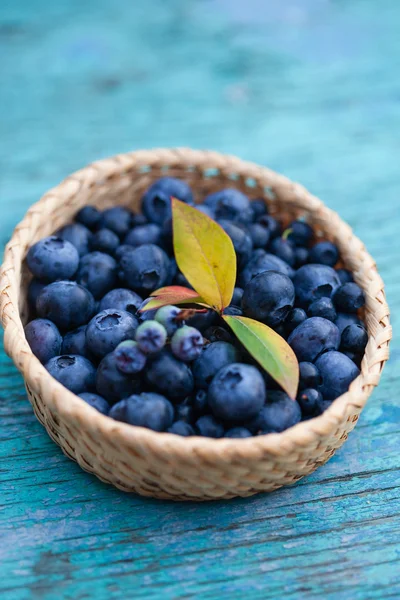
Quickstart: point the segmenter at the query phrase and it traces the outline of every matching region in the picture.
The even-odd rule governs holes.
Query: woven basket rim
[[[388,357],[388,348],[391,337],[390,315],[385,296],[383,283],[372,259],[361,242],[352,232],[349,226],[319,200],[300,185],[268,169],[235,157],[214,152],[180,148],[170,149],[158,148],[153,150],[137,151],[119,155],[95,162],[72,174],[32,205],[21,222],[17,225],[5,251],[4,261],[0,273],[0,307],[6,350],[23,376],[32,377],[46,390],[46,403],[53,404],[59,418],[67,417],[95,433],[119,439],[123,443],[133,446],[143,443],[156,447],[162,452],[183,457],[187,451],[201,454],[204,459],[210,451],[214,457],[219,452],[234,456],[239,446],[249,458],[266,453],[274,455],[287,455],[295,448],[317,444],[322,437],[335,430],[343,419],[344,414],[359,413],[364,406],[374,387],[378,384],[383,367]],[[105,174],[111,173],[110,177],[121,175],[132,162],[139,168],[154,163],[206,170],[216,168],[243,178],[255,178],[272,184],[274,190],[285,195],[285,201],[290,201],[289,194],[298,199],[303,199],[310,212],[317,210],[340,229],[349,244],[353,244],[360,254],[360,262],[366,265],[368,284],[358,281],[365,291],[374,318],[374,326],[367,321],[369,339],[359,376],[353,382],[347,392],[335,400],[322,415],[299,423],[283,432],[244,439],[217,439],[195,436],[184,438],[173,434],[155,432],[151,430],[119,422],[101,414],[51,377],[44,367],[32,353],[26,340],[18,306],[20,295],[20,268],[24,258],[23,241],[37,225],[38,219],[47,212],[50,204],[71,194],[77,195],[83,186],[101,185]]]

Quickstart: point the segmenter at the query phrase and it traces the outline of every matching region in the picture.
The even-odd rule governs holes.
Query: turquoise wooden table
[[[207,504],[177,504],[128,496],[97,481],[61,454],[34,417],[19,374],[2,351],[0,366],[0,593],[2,600],[51,599],[148,599],[281,598],[367,599],[400,598],[400,340],[396,335],[400,305],[400,87],[398,73],[400,57],[400,5],[398,0],[292,0],[287,2],[260,0],[145,0],[84,0],[3,0],[0,5],[0,231],[3,244],[29,205],[70,172],[92,160],[136,148],[185,145],[213,148],[263,163],[305,184],[350,223],[377,261],[386,284],[395,333],[390,360],[382,380],[347,443],[327,465],[293,487],[249,499]]]

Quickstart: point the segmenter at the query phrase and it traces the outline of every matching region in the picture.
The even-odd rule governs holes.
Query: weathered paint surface
[[[0,241],[5,242],[29,205],[65,175],[94,159],[133,148],[172,145],[216,148],[261,162],[300,180],[348,220],[373,254],[386,282],[396,332],[400,307],[400,196],[399,169],[400,93],[398,77],[400,6],[397,0],[333,2],[318,0],[273,1],[247,0],[150,0],[146,2],[82,0],[4,0],[0,4]],[[0,360],[0,595],[4,600],[112,598],[228,598],[293,599],[313,598],[362,600],[400,597],[400,340],[395,335],[391,359],[382,382],[344,448],[326,466],[292,488],[250,499],[208,504],[175,504],[127,496],[102,484],[64,457],[34,418],[18,373],[2,352]]]

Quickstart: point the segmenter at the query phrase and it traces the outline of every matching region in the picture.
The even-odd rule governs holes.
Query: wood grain
[[[65,175],[96,158],[140,147],[179,145],[214,148],[260,162],[301,181],[350,223],[376,259],[387,288],[395,333],[391,361],[349,441],[325,467],[292,488],[266,496],[211,504],[180,505],[127,496],[101,484],[63,456],[34,418],[18,373],[2,352],[0,364],[0,593],[5,600],[144,598],[244,598],[313,598],[362,600],[400,597],[400,406],[400,344],[395,331],[400,307],[399,266],[400,251],[399,216],[398,133],[400,126],[398,79],[394,76],[400,49],[400,7],[390,0],[374,3],[353,0],[346,3],[292,2],[296,9],[289,14],[277,0],[269,2],[269,12],[259,2],[180,0],[139,2],[95,0],[21,1],[0,5],[0,108],[0,172],[1,242],[5,242],[29,205]]]

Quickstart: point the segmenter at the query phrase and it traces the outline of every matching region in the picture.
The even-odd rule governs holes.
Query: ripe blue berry
[[[267,229],[269,233],[270,240],[280,235],[282,231],[281,225],[279,223],[275,218],[267,214],[263,215],[257,219],[257,222]]]
[[[259,434],[260,433],[281,432],[301,421],[301,410],[298,402],[292,400],[285,392],[279,391],[269,391],[267,403],[263,406],[257,416],[246,424],[246,427],[253,433]]]
[[[30,282],[28,287],[28,291],[27,293],[29,305],[31,309],[36,310],[36,304],[37,298],[42,290],[46,285],[46,283],[40,281],[34,278]]]
[[[108,309],[102,311],[92,318],[87,326],[86,333],[86,340],[89,351],[98,357],[102,357],[111,352],[123,341],[133,339],[138,326],[138,321],[132,314],[119,310]]]
[[[308,309],[308,313],[309,317],[321,317],[329,320],[334,322],[337,316],[335,308],[333,303],[331,299],[325,297],[314,300],[310,305]]]
[[[301,247],[297,247],[295,250],[295,265],[296,269],[297,269],[306,264],[309,260],[309,252],[307,248]]]
[[[175,406],[175,419],[178,421],[183,421],[191,424],[194,420],[194,411],[192,399],[191,397],[187,397],[187,398]]]
[[[164,396],[151,392],[137,395],[133,395],[119,402],[112,407],[109,413],[111,418],[137,426],[145,427],[158,432],[165,431],[171,426],[173,419],[173,408],[171,404]]]
[[[251,208],[253,215],[253,220],[255,221],[260,217],[268,213],[268,208],[266,202],[261,198],[250,201],[252,202],[251,203]]]
[[[123,288],[115,288],[107,293],[101,300],[99,306],[99,312],[108,309],[112,309],[123,310],[132,314],[135,315],[141,306],[143,302],[142,298],[137,294],[131,290]]]
[[[139,293],[143,293],[147,295],[156,289],[163,286],[166,282],[168,274],[169,260],[165,252],[157,246],[152,244],[145,244],[135,248],[132,252],[126,255],[124,254],[120,260],[121,273],[129,288],[133,289]]]
[[[284,321],[288,313],[293,306],[295,298],[295,291],[292,281],[285,275],[271,271],[267,271],[258,275],[251,280],[245,288],[242,300],[242,308],[244,313],[249,317],[264,322],[269,325],[274,326]]]
[[[241,302],[243,295],[244,290],[243,289],[239,287],[235,287],[233,292],[232,299],[230,305],[236,306],[239,307],[241,306]]]
[[[154,318],[158,322],[166,329],[168,337],[171,337],[177,330],[181,325],[181,324],[177,318],[181,311],[178,307],[170,305],[166,305],[157,310]]]
[[[303,309],[299,308],[292,308],[287,315],[285,321],[285,328],[287,332],[291,332],[299,325],[304,322],[307,318],[307,314]]]
[[[144,214],[150,222],[161,225],[167,219],[171,217],[171,196],[189,204],[193,204],[193,196],[190,188],[186,182],[172,177],[163,177],[154,182],[147,191],[142,198],[142,209]]]
[[[288,238],[298,246],[308,246],[313,236],[313,231],[311,227],[306,223],[302,221],[293,221],[288,228],[290,231]]]
[[[79,394],[79,397],[102,414],[107,415],[110,409],[109,403],[101,396],[97,394],[93,393],[86,392]]]
[[[300,390],[308,388],[317,388],[321,382],[321,378],[318,370],[316,366],[310,362],[304,361],[299,363],[299,388]]]
[[[292,267],[295,265],[295,247],[293,243],[288,239],[277,237],[272,240],[269,247],[271,252],[287,263]]]
[[[99,230],[93,234],[90,240],[90,249],[93,251],[98,251],[112,255],[114,255],[120,243],[118,236],[114,232],[109,229],[104,228]]]
[[[67,225],[61,229],[56,233],[57,236],[71,243],[76,248],[78,252],[80,257],[86,255],[89,251],[89,247],[90,241],[92,234],[90,230],[82,224],[78,223],[72,223],[74,224]]]
[[[295,353],[299,361],[303,361],[314,362],[320,354],[329,350],[334,350],[338,349],[340,341],[340,334],[338,329],[335,324],[328,320],[318,317],[313,317],[306,320],[293,331],[288,338],[288,342]]]
[[[88,254],[81,259],[76,281],[87,288],[93,295],[95,299],[99,299],[116,286],[118,278],[117,275],[117,264],[113,257],[105,253],[96,251]]]
[[[231,239],[236,255],[238,269],[244,267],[250,258],[253,248],[252,240],[248,233],[243,229],[230,221],[225,220],[221,220],[218,222]]]
[[[51,282],[60,279],[67,279],[72,278],[78,269],[79,261],[78,251],[71,243],[56,236],[52,236],[40,240],[29,249],[27,256],[27,263],[29,269],[33,275],[43,281]]]
[[[140,246],[144,244],[151,244],[160,245],[161,239],[161,230],[160,226],[153,223],[147,223],[149,224],[140,225],[129,231],[127,235],[124,240],[124,244],[130,245],[136,247]]]
[[[334,267],[339,259],[339,252],[337,246],[332,243],[328,241],[321,241],[312,247],[309,254],[309,259],[311,263],[319,264],[323,264],[329,266]]]
[[[182,421],[176,421],[176,422],[172,424],[173,425],[167,429],[168,433],[171,433],[185,437],[191,436],[195,435],[195,432],[192,426],[186,422]]]
[[[253,223],[248,226],[248,232],[252,241],[254,248],[265,248],[269,242],[270,236],[268,229],[264,227],[259,223]]]
[[[136,332],[135,338],[140,350],[147,355],[157,353],[165,346],[167,338],[167,333],[165,328],[158,322],[154,320],[149,320],[140,324]]]
[[[30,346],[33,353],[40,361],[41,363],[45,364],[52,358],[60,355],[62,340],[61,334],[56,326],[52,321],[45,319],[34,319],[25,326],[24,330],[27,341]]]
[[[220,326],[214,326],[207,328],[204,332],[204,338],[210,342],[216,342],[221,341],[231,343],[235,343],[235,340],[231,333],[224,327]]]
[[[224,435],[224,426],[211,415],[203,415],[196,421],[195,426],[196,433],[201,436],[205,437],[218,438],[222,438]]]
[[[297,400],[304,416],[313,415],[316,411],[319,405],[323,399],[321,393],[316,389],[311,388],[307,388],[299,392]]]
[[[86,339],[86,325],[83,325],[73,330],[66,333],[63,340],[62,347],[62,354],[68,354],[79,355],[84,356],[92,361],[92,356],[87,346]]]
[[[239,438],[237,439],[243,438],[241,439],[252,437],[252,435],[250,431],[244,427],[233,427],[226,432],[224,437],[227,438]]]
[[[194,384],[192,372],[187,364],[175,358],[168,350],[165,349],[151,357],[144,372],[144,376],[147,383],[161,393],[163,393],[173,401],[183,399],[192,393],[194,388]]]
[[[254,366],[238,363],[233,363],[219,370],[213,379],[210,385],[208,395],[208,402],[214,415],[222,420],[230,422],[243,422],[256,416],[265,402],[266,392],[264,380],[260,372]]]
[[[212,310],[207,310],[203,312],[196,312],[192,317],[188,318],[185,322],[187,326],[193,327],[201,332],[206,331],[204,330],[213,325],[217,319],[217,314]]]
[[[80,209],[76,215],[75,220],[79,223],[83,225],[87,228],[93,231],[96,229],[101,217],[101,212],[97,208],[93,206],[88,205]]]
[[[335,305],[338,310],[347,313],[354,313],[365,304],[365,298],[363,290],[354,282],[349,282],[340,286],[335,292],[333,299]]]
[[[316,365],[320,373],[322,381],[318,389],[326,400],[333,400],[347,391],[351,382],[359,375],[360,371],[351,359],[339,352],[332,351],[325,353],[316,360]]]
[[[214,211],[217,220],[225,219],[229,221],[243,223],[251,223],[253,215],[249,199],[244,193],[232,188],[227,188],[211,194],[206,197],[204,201],[204,204],[211,207]]]
[[[136,214],[132,214],[131,217],[131,226],[134,227],[146,224],[148,221],[144,214],[138,213]]]
[[[62,355],[51,358],[46,364],[45,367],[50,374],[65,387],[76,394],[92,391],[94,389],[96,370],[92,363],[84,357],[75,355]]]
[[[128,232],[130,228],[131,224],[131,219],[132,213],[127,209],[121,206],[117,206],[104,210],[101,215],[99,223],[99,228],[105,228],[109,229],[115,233],[119,238],[123,238]]]
[[[368,334],[365,328],[361,325],[353,324],[348,326],[343,330],[341,338],[341,350],[354,353],[359,354],[363,353],[367,344],[368,340]]]
[[[221,341],[211,343],[204,348],[202,353],[192,366],[193,374],[197,389],[207,389],[217,371],[231,363],[239,362],[240,358],[240,352],[234,345]]]
[[[345,328],[350,325],[355,324],[362,325],[362,323],[360,319],[354,314],[345,313],[339,312],[335,321],[335,323],[339,330],[341,334],[342,334]]]
[[[307,308],[310,303],[316,299],[324,297],[331,297],[335,291],[340,287],[340,280],[334,269],[329,266],[318,264],[307,264],[300,268],[295,274],[293,280],[296,292],[296,298],[298,302],[303,308]]]
[[[146,356],[140,349],[136,341],[126,340],[119,344],[114,351],[116,365],[121,372],[129,375],[137,373],[143,370],[146,364]]]
[[[44,287],[38,296],[36,305],[38,316],[44,318],[50,319],[62,330],[70,330],[86,323],[93,316],[95,302],[91,293],[85,288],[75,282],[69,281],[56,281]]]
[[[318,402],[316,407],[315,416],[321,415],[324,412],[331,406],[333,400],[325,399],[321,396]]]
[[[211,207],[204,204],[199,204],[194,206],[198,209],[196,210],[198,210],[204,214],[215,220],[215,212]]]
[[[354,281],[352,273],[348,270],[343,268],[341,269],[337,269],[336,272],[342,284]]]
[[[284,261],[275,255],[267,253],[261,249],[257,249],[253,254],[246,266],[239,275],[239,279],[241,287],[244,288],[253,278],[261,273],[268,271],[274,271],[279,272],[289,277],[292,277],[294,273],[293,269]]]
[[[119,263],[125,254],[127,257],[133,252],[134,248],[133,246],[125,244],[120,244],[122,245],[119,245],[114,254],[115,258]]]
[[[128,375],[121,372],[117,367],[115,354],[112,352],[104,357],[100,363],[96,375],[96,389],[98,394],[102,395],[105,399],[111,403],[116,402],[133,394],[139,392],[141,387],[140,380],[138,375]]]
[[[171,340],[171,349],[173,354],[179,359],[185,362],[189,362],[194,360],[200,356],[204,343],[203,337],[199,331],[193,327],[183,326],[174,333]]]

